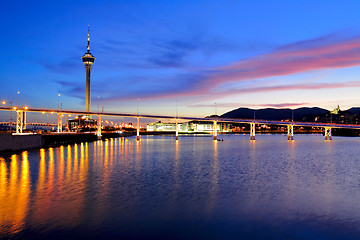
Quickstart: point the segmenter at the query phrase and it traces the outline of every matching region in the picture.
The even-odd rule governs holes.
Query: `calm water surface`
[[[143,136],[139,143],[133,138],[120,138],[25,152],[0,158],[0,238],[9,239],[205,239],[360,239],[360,138],[347,138],[337,137],[331,142],[325,142],[322,135],[295,135],[295,141],[288,142],[285,135],[260,135],[255,142],[250,142],[248,135],[219,136],[224,142],[215,142],[209,137],[180,136],[179,141],[175,141],[173,136]]]

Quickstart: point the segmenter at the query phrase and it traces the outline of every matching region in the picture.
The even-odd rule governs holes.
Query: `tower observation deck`
[[[90,52],[90,42],[89,27],[88,30],[88,37],[87,52],[82,56],[82,60],[86,70],[86,96],[85,110],[86,112],[90,112],[91,111],[90,88],[90,78],[92,66],[94,64],[95,58]]]

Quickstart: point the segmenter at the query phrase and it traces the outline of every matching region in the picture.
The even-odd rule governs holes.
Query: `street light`
[[[49,123],[49,115],[48,114],[50,113],[46,112],[47,116],[47,122],[46,127],[46,131],[48,131]],[[43,111],[42,114],[45,114],[45,111]]]
[[[58,97],[58,111],[60,107],[60,103],[59,105],[60,101],[60,98],[61,94],[59,92]]]
[[[18,96],[20,93],[20,91],[17,91],[15,102],[16,107],[18,104],[17,99],[18,101]]]
[[[12,102],[11,101],[7,102],[6,101],[2,101],[2,104],[5,105],[8,103],[10,107],[10,115],[9,126],[9,130],[11,133],[12,119]]]

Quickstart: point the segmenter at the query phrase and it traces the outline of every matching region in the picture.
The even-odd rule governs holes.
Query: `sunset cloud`
[[[278,47],[270,53],[260,55],[240,60],[227,65],[214,68],[195,71],[173,77],[172,81],[182,86],[176,89],[160,88],[155,91],[150,91],[142,95],[142,99],[153,99],[172,98],[203,96],[221,97],[230,94],[261,92],[270,92],[290,90],[307,90],[339,88],[356,87],[360,87],[359,82],[318,83],[285,85],[236,89],[220,92],[221,87],[234,83],[241,82],[251,82],[252,80],[259,79],[296,74],[315,70],[330,69],[337,69],[358,66],[360,65],[360,37],[342,38],[334,34]],[[120,99],[115,96],[113,99]],[[120,98],[126,98],[126,95]],[[133,94],[129,91],[129,95]]]
[[[257,56],[252,58],[242,60],[216,69],[218,71],[206,81],[213,88],[220,85],[239,81],[288,75],[320,69],[333,69],[351,67],[360,65],[360,37],[355,37],[351,39],[337,40],[330,36],[309,41],[296,43],[278,48],[274,52]]]
[[[241,106],[256,107],[268,107],[283,108],[296,107],[309,105],[309,103],[288,103],[268,104],[255,104],[257,105],[251,104],[251,105],[247,103],[218,103],[217,102],[216,107],[221,108],[237,108]],[[193,104],[195,105],[190,105],[187,107],[194,108],[199,108],[210,107],[214,108],[215,106],[215,104]]]
[[[360,87],[360,82],[354,81],[320,83],[312,81],[311,83],[295,83],[287,82],[281,85],[281,78],[276,84],[267,82],[259,87],[253,80],[280,77],[317,70],[336,69],[358,66],[360,65],[360,36],[355,36],[346,38],[338,33],[276,47],[272,52],[243,59],[219,67],[195,69],[181,68],[184,56],[200,49],[205,49],[204,45],[209,45],[213,47],[214,43],[197,40],[193,42],[182,40],[159,41],[155,47],[161,49],[158,56],[154,56],[151,61],[164,69],[174,65],[179,68],[171,75],[162,75],[161,69],[155,70],[160,74],[144,75],[138,75],[136,71],[132,76],[121,76],[109,78],[94,82],[94,90],[98,89],[94,96],[101,95],[104,102],[111,102],[141,97],[143,99],[153,100],[174,98],[181,99],[189,98],[199,100],[209,100],[222,98],[230,95],[298,90],[311,90],[341,88]],[[63,90],[72,96],[82,98],[82,91],[83,83],[71,84],[63,82],[58,82]],[[232,84],[242,82],[251,87],[238,88],[228,87]],[[127,83],[119,85],[109,84],[120,80]],[[72,66],[69,61],[63,66]],[[222,48],[230,50],[224,47],[225,43],[221,43]],[[59,69],[54,67],[53,72]],[[111,44],[116,46],[116,42]],[[97,88],[96,84],[100,84]]]

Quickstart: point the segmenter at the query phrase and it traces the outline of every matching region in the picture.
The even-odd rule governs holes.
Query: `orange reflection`
[[[104,163],[104,167],[105,169],[103,170],[106,170],[108,166],[109,160],[109,143],[108,139],[106,139],[105,144],[104,150],[105,150]],[[105,173],[104,173],[105,175],[107,174]]]
[[[0,159],[0,229],[1,233],[5,233],[6,229],[6,226],[10,223],[11,219],[11,216],[9,216],[8,201],[8,189],[7,168],[5,160],[6,159],[1,158]]]
[[[136,141],[136,151],[135,155],[136,153],[135,164],[135,168],[138,172],[140,170],[141,162],[141,148],[140,144],[141,144],[140,142],[142,141]]]
[[[113,156],[114,148],[114,143],[113,138],[111,138],[110,143],[110,157],[109,162],[111,167],[113,163],[113,162],[114,158],[113,160],[114,154]]]
[[[54,168],[55,170],[54,163],[54,150],[53,148],[49,148],[49,157],[48,170],[49,168],[48,177],[48,185],[49,191],[52,191],[53,187],[54,179]]]
[[[79,157],[78,149],[78,145],[76,144],[74,144],[74,150],[73,165],[73,174],[75,175],[77,173],[78,165],[78,155]],[[69,173],[70,175],[72,174],[70,173]]]
[[[63,182],[64,172],[65,165],[64,160],[64,147],[62,146],[61,145],[59,151],[60,149],[59,163],[57,164],[58,172],[58,180],[59,182]]]
[[[22,230],[24,225],[26,216],[27,216],[29,207],[30,189],[30,178],[28,158],[28,152],[22,152],[21,172],[19,174],[18,158],[15,154],[11,156],[10,170],[9,175],[9,179],[7,179],[8,174],[5,160],[1,158],[0,161],[0,184],[1,188],[0,193],[0,233],[7,233],[14,234]]]
[[[71,181],[71,177],[72,163],[72,152],[71,147],[72,146],[68,145],[67,154],[67,159],[66,174],[65,173],[66,177],[66,183],[69,183]]]
[[[112,163],[115,163],[115,159],[117,161],[118,150],[119,144],[119,139],[117,138],[115,139],[114,140],[114,162]]]
[[[40,149],[39,174],[37,184],[37,186],[34,199],[34,204],[33,208],[34,208],[32,219],[36,222],[41,222],[43,219],[47,217],[47,208],[48,208],[50,204],[50,200],[48,196],[47,195],[48,193],[44,190],[48,188],[47,187],[48,181],[46,181],[46,156],[45,151],[44,149]]]
[[[76,226],[80,220],[83,209],[82,207],[85,197],[85,186],[87,178],[88,166],[88,145],[81,144],[79,149],[78,145],[74,145],[74,151],[72,155],[72,148],[69,144],[67,147],[66,160],[65,159],[64,147],[54,148],[56,149],[49,148],[49,160],[47,162],[45,158],[45,150],[41,149],[40,154],[39,176],[37,189],[33,199],[33,210],[32,221],[36,223],[49,222],[56,220],[57,224],[64,226]],[[65,201],[71,204],[61,204]],[[54,151],[59,153],[54,156]],[[48,167],[48,171],[46,173],[46,166]]]
[[[99,141],[95,141],[93,145],[94,150],[93,148],[94,152],[94,156],[96,157],[97,153],[97,142]]]
[[[22,158],[21,177],[19,187],[18,197],[17,201],[18,201],[17,207],[15,215],[15,219],[18,221],[17,228],[19,231],[23,226],[25,217],[26,217],[28,209],[29,204],[30,192],[30,174],[29,169],[28,154],[27,150],[22,153]],[[15,226],[16,228],[16,223]]]

